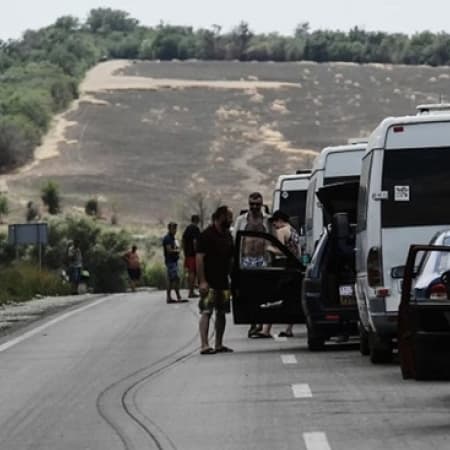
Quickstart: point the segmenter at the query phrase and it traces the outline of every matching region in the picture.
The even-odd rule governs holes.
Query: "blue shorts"
[[[259,268],[266,267],[266,262],[263,256],[243,256],[241,260],[241,268],[251,269],[255,268]]]
[[[167,274],[169,281],[173,282],[174,281],[178,281],[179,279],[179,273],[178,262],[167,262],[166,265],[167,270]]]

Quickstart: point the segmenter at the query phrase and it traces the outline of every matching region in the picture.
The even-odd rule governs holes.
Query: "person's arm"
[[[179,249],[174,247],[172,244],[168,244],[167,246],[166,244],[166,251],[171,254],[179,253]]]

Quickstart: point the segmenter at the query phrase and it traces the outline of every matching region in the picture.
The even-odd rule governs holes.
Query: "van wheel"
[[[383,339],[378,336],[373,332],[369,332],[369,338],[368,340],[369,344],[369,348],[370,360],[373,364],[377,364],[388,363],[392,361],[392,344],[391,340],[387,339]]]
[[[321,336],[316,335],[311,329],[308,325],[307,330],[307,340],[308,350],[311,351],[320,351],[324,349],[325,345],[325,340],[326,339]]]
[[[359,321],[358,325],[360,341],[360,343],[359,347],[361,355],[366,356],[370,354],[369,342],[369,338],[368,334],[361,323]]]

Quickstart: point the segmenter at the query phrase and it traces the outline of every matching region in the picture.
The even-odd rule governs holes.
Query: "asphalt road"
[[[296,326],[296,338],[285,340],[248,340],[245,327],[232,325],[229,319],[225,343],[234,349],[235,353],[201,356],[198,352],[196,303],[165,305],[163,293],[140,292],[97,299],[37,323],[0,341],[0,450],[143,450],[147,449],[182,450],[270,450],[293,449],[323,450],[374,449],[417,450],[450,448],[450,382],[403,382],[397,364],[374,367],[358,354],[357,345],[331,345],[325,352],[309,353],[306,348],[304,327]]]

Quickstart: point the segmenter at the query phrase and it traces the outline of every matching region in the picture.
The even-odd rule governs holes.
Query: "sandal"
[[[256,332],[250,335],[250,337],[254,339],[271,339],[272,337],[273,336],[269,334],[265,334],[260,332]]]
[[[216,354],[216,350],[215,350],[212,348],[206,348],[208,349],[201,350],[200,353],[202,355],[211,355]]]
[[[291,332],[287,332],[283,331],[278,334],[278,337],[284,337],[291,338],[293,337],[293,333]]]
[[[223,347],[217,349],[216,347],[215,352],[217,353],[223,353],[234,352],[234,350],[228,347],[224,346],[221,346]]]

